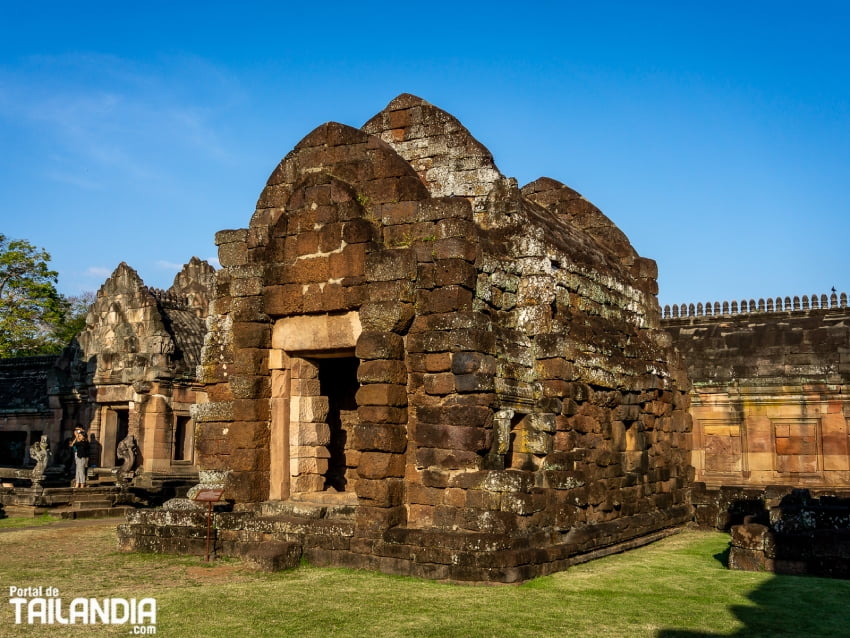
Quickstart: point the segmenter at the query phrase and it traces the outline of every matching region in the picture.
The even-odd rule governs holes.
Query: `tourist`
[[[76,470],[74,488],[81,488],[85,487],[86,481],[86,474],[89,458],[89,444],[86,438],[84,430],[79,427],[74,430],[74,439],[70,445],[74,453],[74,460]]]

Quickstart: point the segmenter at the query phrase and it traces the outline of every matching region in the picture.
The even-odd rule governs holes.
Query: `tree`
[[[65,307],[64,318],[54,331],[54,340],[62,346],[67,345],[76,336],[85,329],[86,323],[86,317],[89,309],[96,299],[96,293],[88,291],[74,296],[62,297],[62,301]]]
[[[65,345],[57,331],[64,321],[68,305],[56,289],[58,273],[49,268],[50,255],[44,250],[35,247],[26,240],[11,240],[0,233],[0,358],[52,353],[57,352]]]

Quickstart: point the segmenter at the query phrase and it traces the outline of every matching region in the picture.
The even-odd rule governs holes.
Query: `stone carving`
[[[740,301],[740,308],[737,300],[718,302],[720,301],[693,304],[665,305],[663,315],[664,319],[673,319],[695,317],[707,317],[724,315],[776,313],[805,311],[809,310],[846,309],[848,305],[847,293],[843,292],[839,294],[834,290],[829,296],[825,294],[808,296],[803,294],[802,301],[799,296],[789,297],[761,298],[757,301],[753,299]]]
[[[144,284],[137,272],[125,263],[120,264],[98,292],[87,316],[86,328],[78,337],[84,359],[93,359],[97,366],[92,371],[94,384],[131,384],[193,373],[199,357],[205,326],[208,293],[201,294],[210,283],[211,266],[194,258],[176,278],[174,286],[166,291],[150,288]],[[194,295],[194,305],[190,305],[188,294],[191,290]]]
[[[129,435],[120,441],[117,447],[117,455],[123,462],[118,469],[125,474],[129,473],[132,474],[135,468],[138,451],[138,446],[134,434],[127,434]]]
[[[30,446],[30,457],[37,463],[32,470],[31,475],[34,482],[43,480],[46,471],[52,460],[52,453],[50,449],[49,441],[47,435],[42,435],[39,441],[37,441]]]

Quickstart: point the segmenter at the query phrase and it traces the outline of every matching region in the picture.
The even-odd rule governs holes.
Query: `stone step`
[[[84,499],[75,499],[73,503],[74,510],[87,509],[112,508],[113,504],[112,499],[94,498],[88,498]]]
[[[338,493],[334,494],[322,493],[309,495],[313,498],[302,497],[285,501],[267,501],[259,504],[258,514],[263,517],[273,517],[279,515],[294,516],[311,519],[353,519],[357,508],[357,498],[353,493]]]
[[[122,518],[126,517],[127,513],[136,509],[129,506],[117,506],[115,507],[105,507],[85,509],[64,511],[60,513],[61,518],[66,519],[101,518]]]
[[[233,542],[232,553],[253,568],[261,571],[274,572],[293,568],[299,565],[303,550],[301,544],[277,541],[266,541],[262,542]]]
[[[37,507],[26,505],[5,505],[4,510],[7,516],[12,517],[37,517],[46,514],[55,514],[55,510],[53,508],[45,507]]]

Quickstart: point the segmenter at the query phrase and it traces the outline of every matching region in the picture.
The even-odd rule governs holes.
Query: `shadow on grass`
[[[713,555],[713,558],[716,560],[725,568],[729,565],[729,559],[731,544],[730,544],[721,552]]]
[[[845,602],[850,594],[850,581],[806,576],[775,575],[747,595],[754,605],[733,605],[728,610],[743,626],[732,633],[723,634],[674,629],[662,629],[657,634],[657,638],[731,637],[742,638],[785,636],[813,637],[846,635],[850,626],[850,609]],[[714,555],[719,561],[723,553]]]

